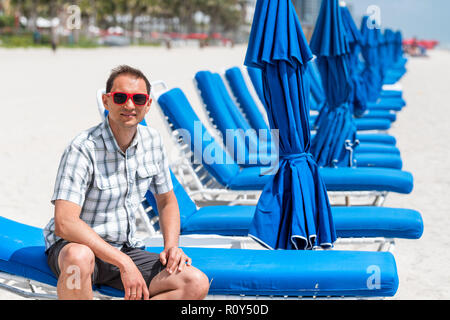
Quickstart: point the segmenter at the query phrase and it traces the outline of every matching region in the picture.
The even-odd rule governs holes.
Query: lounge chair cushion
[[[332,213],[336,231],[337,237],[348,238],[375,237],[414,239],[419,239],[423,232],[423,222],[420,213],[414,210],[380,207],[332,207]],[[247,236],[255,210],[255,206],[207,206],[200,209],[182,224],[182,234],[216,234],[226,236]]]
[[[384,143],[370,142],[361,142],[355,149],[356,154],[357,153],[387,153],[391,154],[400,155],[400,151],[396,146]]]
[[[402,160],[400,156],[396,154],[392,154],[386,153],[388,154],[376,153],[359,153],[355,152],[354,158],[356,161],[356,167],[376,167],[381,168],[402,169],[403,164]]]
[[[397,117],[396,113],[392,112],[391,112],[388,110],[370,110],[365,114],[364,114],[362,118],[367,119],[373,119],[377,118],[382,119],[386,119],[390,121],[391,121],[391,123],[396,121]]]
[[[381,168],[347,168],[342,167],[338,168],[320,168],[320,173],[329,191],[346,191],[350,190],[355,191],[389,191],[407,194],[411,192],[413,188],[413,177],[411,173],[397,169]]]
[[[249,167],[241,170],[238,175],[233,178],[227,186],[228,187],[233,190],[261,190],[273,177],[273,175],[264,175],[264,173],[269,171],[269,167]]]
[[[391,121],[387,119],[373,118],[359,118],[354,120],[358,131],[379,130],[387,130],[391,128]]]
[[[357,135],[357,139],[361,141],[361,143],[364,142],[371,142],[387,144],[396,145],[397,142],[395,137],[391,135],[387,134],[377,133],[370,133],[358,132]]]
[[[184,252],[192,258],[194,266],[203,271],[211,281],[209,294],[228,294],[292,296],[326,296],[365,297],[393,296],[398,288],[398,277],[394,256],[388,252],[323,251],[304,251],[221,249],[197,248],[183,248]],[[55,286],[57,281],[47,265],[44,250],[44,241],[41,229],[22,224],[0,217],[0,271],[23,277]],[[123,296],[123,292],[107,287],[101,286],[98,291],[113,296]],[[148,248],[149,251],[160,252],[163,248]]]

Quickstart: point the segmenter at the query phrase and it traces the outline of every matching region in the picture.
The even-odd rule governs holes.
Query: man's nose
[[[127,101],[125,105],[123,106],[126,107],[128,109],[134,109],[135,107],[131,97],[127,100]]]

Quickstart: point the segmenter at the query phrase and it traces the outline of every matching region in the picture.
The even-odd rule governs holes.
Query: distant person
[[[152,101],[149,96],[151,87],[149,81],[141,71],[128,66],[120,66],[112,70],[106,84],[106,93],[102,97],[105,108],[110,112],[104,121],[76,136],[64,151],[58,169],[54,192],[51,201],[54,205],[54,216],[44,229],[48,265],[58,278],[57,293],[59,299],[89,299],[93,298],[92,285],[105,285],[125,291],[125,299],[137,300],[144,299],[204,299],[209,289],[208,279],[204,273],[192,266],[192,261],[178,246],[180,227],[180,213],[173,189],[167,156],[159,132],[150,127],[139,125],[149,110]],[[143,241],[136,236],[136,213],[148,189],[155,195],[164,242],[164,250],[159,254],[145,251]]]
[[[172,47],[172,44],[170,39],[165,39],[166,48],[169,49],[173,48]]]
[[[56,53],[57,47],[57,41],[58,43],[56,31],[52,29],[51,36],[51,46],[53,53]]]
[[[57,48],[57,44],[55,40],[52,39],[51,43],[51,47],[53,52],[56,53]]]

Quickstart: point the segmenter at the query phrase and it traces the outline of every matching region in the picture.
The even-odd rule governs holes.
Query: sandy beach
[[[143,70],[152,81],[164,80],[170,88],[178,87],[182,88],[201,119],[205,119],[192,79],[197,71],[204,69],[218,71],[243,64],[246,47],[238,46],[232,48],[204,48],[188,47],[171,49],[139,47],[88,49],[61,49],[54,54],[48,49],[0,49],[0,86],[2,93],[3,114],[0,129],[2,147],[0,151],[0,216],[43,228],[53,214],[53,207],[50,202],[57,169],[63,150],[76,134],[101,122],[96,105],[96,90],[104,86],[111,69],[120,64],[129,64]],[[408,72],[401,81],[407,106],[401,112],[389,132],[397,138],[405,169],[413,173],[415,182],[414,191],[408,195],[389,194],[385,206],[415,209],[422,213],[425,229],[421,240],[397,240],[395,253],[400,283],[399,289],[394,299],[450,299],[450,276],[446,274],[450,261],[450,220],[447,216],[450,212],[450,203],[448,192],[450,185],[450,149],[447,144],[450,136],[449,120],[450,82],[450,51],[437,50],[429,52],[429,58],[409,59]],[[169,136],[154,105],[147,118],[151,125],[162,133],[170,158],[174,150]],[[0,289],[0,299],[16,299],[21,298]]]

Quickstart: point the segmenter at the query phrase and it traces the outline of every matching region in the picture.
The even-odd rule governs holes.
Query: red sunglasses
[[[113,92],[110,92],[112,93],[107,93],[108,96],[112,96],[114,103],[120,105],[124,105],[131,98],[135,106],[143,106],[147,103],[149,99],[149,94],[137,93]]]

